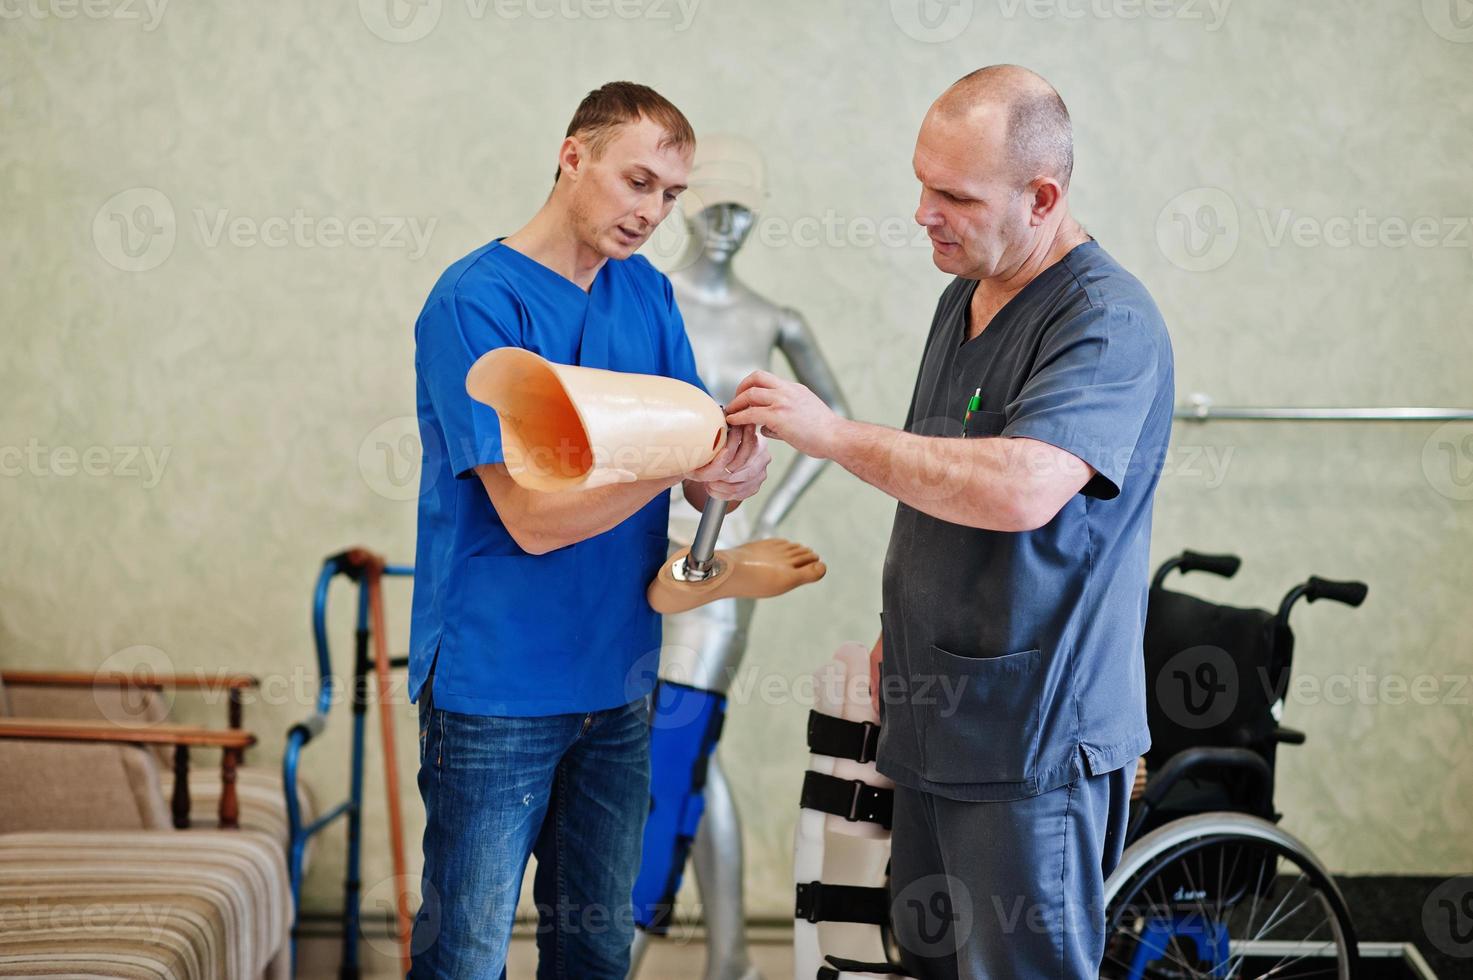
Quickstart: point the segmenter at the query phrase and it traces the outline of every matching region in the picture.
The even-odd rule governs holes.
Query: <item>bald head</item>
[[[1002,138],[1013,174],[1021,183],[1039,176],[1053,177],[1066,192],[1072,174],[1073,160],[1072,126],[1067,108],[1054,87],[1037,73],[1017,65],[997,65],[976,70],[955,82],[933,105],[931,112],[949,119],[985,122],[990,119],[1002,121]]]

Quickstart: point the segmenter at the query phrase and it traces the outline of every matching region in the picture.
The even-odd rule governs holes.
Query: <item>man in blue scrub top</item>
[[[1143,285],[1115,262],[1069,215],[1067,196],[1074,154],[1068,109],[1047,81],[1017,66],[995,66],[960,79],[931,107],[921,128],[912,163],[923,188],[916,217],[931,236],[935,266],[953,275],[933,319],[904,430],[837,419],[810,391],[759,372],[746,380],[728,408],[730,422],[755,423],[809,455],[832,459],[899,501],[884,568],[881,636],[872,654],[872,686],[883,710],[877,768],[895,781],[891,867],[891,920],[909,972],[927,978],[1095,978],[1104,952],[1103,883],[1119,860],[1136,759],[1148,748],[1142,647],[1152,500],[1170,433],[1173,398],[1172,353],[1162,317]]]
[[[534,892],[538,913],[539,977],[624,978],[633,934],[631,895],[649,801],[648,708],[662,628],[644,593],[666,555],[668,492],[681,478],[647,480],[562,495],[521,489],[506,473],[496,412],[467,396],[464,377],[477,358],[494,347],[521,347],[560,363],[671,377],[702,386],[669,281],[635,251],[667,216],[688,175],[696,138],[679,109],[647,87],[617,81],[590,93],[576,111],[560,150],[555,189],[527,226],[456,261],[435,284],[416,325],[417,403],[425,457],[420,498],[410,662],[411,696],[420,707],[420,791],[425,804],[423,904],[414,926],[412,978],[497,977],[504,968],[517,899],[529,854],[537,857]],[[760,488],[770,458],[753,426],[736,426],[718,458],[682,479],[686,498],[699,509],[711,495],[735,504]]]

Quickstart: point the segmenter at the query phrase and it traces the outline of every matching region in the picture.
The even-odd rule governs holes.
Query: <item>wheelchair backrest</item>
[[[1274,709],[1285,693],[1292,658],[1293,638],[1290,629],[1279,625],[1273,612],[1222,605],[1156,586],[1150,590],[1144,644],[1148,701],[1148,720],[1153,744],[1146,761],[1153,770],[1182,749],[1203,746],[1252,748],[1272,761],[1272,733],[1276,725]]]

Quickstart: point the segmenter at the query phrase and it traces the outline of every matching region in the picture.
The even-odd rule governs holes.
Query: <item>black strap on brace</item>
[[[889,925],[889,896],[887,887],[865,887],[829,884],[814,881],[796,885],[795,917],[813,923],[825,921],[863,923],[878,925]]]
[[[901,972],[901,968],[894,964],[886,962],[868,962],[829,955],[825,957],[826,965],[820,967],[817,976],[821,980],[836,980],[842,972],[885,974],[897,974],[903,976],[910,976]]]
[[[870,722],[857,722],[810,710],[807,731],[807,741],[810,752],[836,758],[849,759],[863,764],[875,761],[880,726]]]
[[[800,806],[841,817],[850,822],[866,821],[876,823],[887,829],[891,829],[893,809],[893,790],[874,787],[858,779],[845,779],[809,770],[805,772],[800,798]]]

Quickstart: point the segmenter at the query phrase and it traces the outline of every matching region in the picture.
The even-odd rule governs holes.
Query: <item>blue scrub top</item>
[[[660,493],[635,514],[607,532],[539,556],[526,553],[512,539],[473,468],[504,461],[498,416],[464,390],[466,373],[483,353],[502,346],[528,349],[553,362],[676,378],[703,388],[669,281],[642,256],[606,261],[588,291],[497,239],[453,264],[436,283],[416,323],[417,410],[423,450],[410,650],[411,699],[416,701],[433,667],[435,705],[453,712],[478,715],[537,716],[608,709],[645,696],[653,688],[661,642],[661,619],[646,602],[645,589],[667,554],[668,494]]]
[[[958,278],[945,291],[936,310],[905,429],[928,436],[960,437],[969,401],[980,387],[980,407],[966,422],[966,438],[1026,437],[1059,447],[1091,465],[1097,473],[1043,528],[1017,534],[954,525],[899,504],[883,573],[883,720],[878,750],[878,770],[903,785],[959,800],[1018,800],[1052,790],[1080,775],[1109,773],[1141,755],[1149,745],[1143,655],[1152,501],[1169,440],[1173,405],[1173,358],[1163,318],[1145,288],[1091,239],[1045,270],[1009,301],[978,336],[968,340],[968,309],[977,282]]]

